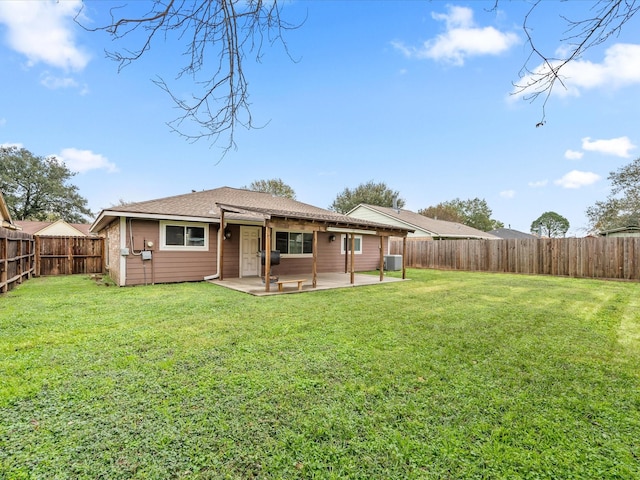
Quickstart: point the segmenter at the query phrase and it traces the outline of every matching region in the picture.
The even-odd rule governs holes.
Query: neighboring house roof
[[[0,227],[3,227],[11,229],[16,229],[17,226],[15,224],[12,220],[8,207],[1,192],[0,193]]]
[[[630,225],[631,226],[622,227],[608,230],[599,232],[599,236],[605,236],[626,234],[630,234],[631,236],[635,236],[640,235],[640,226]]]
[[[454,239],[461,238],[468,239],[472,238],[483,239],[497,239],[497,237],[488,233],[459,223],[439,220],[424,216],[409,210],[389,208],[366,204],[361,204],[346,214],[361,218],[383,220],[398,226],[403,226],[411,229],[415,231],[415,236],[430,236],[436,238],[447,238]]]
[[[119,206],[103,210],[91,227],[91,232],[98,232],[118,217],[149,218],[180,221],[197,221],[211,223],[219,222],[223,208],[226,221],[260,221],[272,217],[320,221],[344,228],[355,228],[362,227],[370,229],[391,230],[405,233],[412,230],[406,227],[395,227],[386,223],[374,222],[350,217],[284,197],[243,189],[222,187],[214,189],[196,192]]]
[[[91,225],[87,224],[68,223],[60,218],[59,220],[53,222],[49,221],[16,221],[15,223],[25,232],[33,235],[68,236],[88,236],[92,234],[88,231]]]
[[[536,239],[540,237],[527,233],[507,228],[501,228],[493,230],[487,232],[493,235],[502,239]]]

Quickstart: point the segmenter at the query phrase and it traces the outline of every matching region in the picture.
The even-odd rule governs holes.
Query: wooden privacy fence
[[[35,266],[35,256],[34,239],[32,235],[21,232],[0,227],[0,293],[4,293],[12,289],[17,285],[30,278],[34,274]]]
[[[583,238],[510,239],[500,240],[427,240],[416,238],[407,238],[406,257],[406,267],[531,274],[610,279],[640,280],[640,238],[587,237]],[[402,239],[391,239],[390,254],[402,254]]]
[[[36,258],[36,276],[59,275],[95,273],[103,273],[105,260],[105,239],[100,237],[36,236],[35,244]]]

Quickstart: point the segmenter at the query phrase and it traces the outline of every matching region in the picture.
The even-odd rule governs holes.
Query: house
[[[2,192],[0,192],[0,226],[8,229],[17,230],[19,229],[12,220],[8,207],[4,199]]]
[[[29,233],[35,236],[60,236],[83,237],[90,236],[91,234],[89,230],[91,226],[90,224],[69,223],[61,219],[54,221],[17,221],[15,222],[24,232]]]
[[[508,228],[501,228],[493,230],[487,232],[499,238],[504,239],[535,239],[540,238],[535,235],[515,230]]]
[[[599,235],[605,237],[640,237],[640,226],[630,225],[631,226],[622,227],[599,232]]]
[[[382,280],[383,256],[387,247],[383,239],[392,236],[406,236],[411,228],[369,221],[343,215],[286,198],[248,190],[223,187],[214,189],[114,207],[101,211],[90,230],[106,237],[107,269],[112,280],[121,286],[216,279],[254,277],[259,280],[276,275],[311,276],[315,288],[317,273],[346,271],[348,266],[351,272],[379,269]],[[265,282],[265,290],[269,292],[270,282]]]
[[[419,237],[436,240],[463,239],[498,239],[494,235],[459,223],[433,219],[408,210],[391,208],[365,204],[360,204],[349,212],[348,216],[381,223],[387,223],[397,227],[413,230],[413,232],[408,233],[408,237],[413,238]]]

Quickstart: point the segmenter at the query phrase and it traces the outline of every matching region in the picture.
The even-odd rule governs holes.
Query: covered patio
[[[352,277],[350,273],[319,273],[316,277],[316,285],[314,289],[311,278],[304,278],[304,276],[284,276],[279,279],[284,280],[297,280],[304,279],[301,290],[298,290],[297,283],[289,283],[283,286],[283,290],[279,291],[275,284],[271,284],[272,288],[268,292],[265,288],[265,285],[260,277],[249,277],[220,280],[210,280],[211,283],[242,292],[257,296],[264,296],[308,292],[323,290],[371,285],[378,285],[404,281],[402,278],[384,276],[382,281],[378,275],[357,273]]]
[[[230,223],[245,224],[252,223],[262,229],[257,235],[257,241],[244,248],[244,239],[241,239],[240,261],[254,259],[256,249],[262,257],[262,266],[259,276],[255,277],[252,272],[245,276],[242,271],[237,278],[228,278],[225,273],[225,242],[220,243],[219,258],[220,271],[218,275],[204,279],[213,280],[221,285],[250,293],[257,294],[285,293],[315,289],[335,288],[385,282],[385,263],[384,259],[385,243],[392,236],[403,237],[403,259],[406,252],[406,238],[408,233],[413,231],[408,228],[353,218],[331,212],[284,211],[270,208],[258,207],[250,207],[216,203],[216,207],[220,209],[220,229],[226,231]],[[291,277],[285,272],[284,276],[273,275],[272,265],[280,263],[280,249],[273,250],[277,241],[273,234],[278,230],[283,231],[308,232],[310,249],[307,253],[302,250],[293,253],[306,253],[311,261],[309,272]],[[357,274],[359,281],[356,281],[356,236],[369,236],[377,239],[377,265],[379,276]],[[335,253],[329,258],[319,259],[318,234],[324,235],[333,243],[339,234],[344,236],[344,264],[344,274],[337,272],[320,272],[319,263],[328,260],[335,261]],[[262,280],[274,276],[277,282],[266,282]],[[401,271],[404,280],[406,268],[403,260]],[[367,271],[377,267],[370,265],[360,271]],[[237,252],[233,251],[233,258],[237,257]],[[275,253],[275,262],[271,259]]]

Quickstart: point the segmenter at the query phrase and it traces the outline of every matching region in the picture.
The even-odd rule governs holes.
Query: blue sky
[[[566,71],[566,89],[556,88],[546,105],[546,125],[535,128],[542,116],[542,101],[531,103],[511,94],[528,53],[521,24],[529,3],[501,1],[497,10],[490,10],[494,2],[346,1],[292,1],[282,6],[282,18],[302,27],[284,34],[291,58],[279,44],[266,48],[260,63],[248,58],[245,66],[254,123],[262,129],[236,132],[237,147],[221,159],[220,148],[204,142],[188,143],[166,127],[178,114],[166,94],[151,82],[159,75],[175,86],[177,94],[189,95],[188,82],[171,83],[183,64],[182,45],[155,43],[147,56],[118,72],[118,65],[105,57],[104,51],[135,46],[129,41],[115,42],[104,34],[82,30],[72,21],[80,1],[1,1],[0,8],[0,144],[21,145],[37,155],[56,155],[78,174],[71,179],[96,213],[121,201],[140,201],[222,186],[241,187],[259,179],[280,178],[295,190],[297,199],[326,209],[343,189],[373,180],[399,191],[408,208],[415,211],[451,199],[485,198],[495,218],[514,229],[528,232],[532,221],[546,211],[555,211],[570,220],[570,234],[583,236],[587,225],[585,209],[610,193],[608,174],[640,156],[637,114],[640,110],[640,44],[633,34],[638,31],[636,18],[618,36],[593,49]],[[561,45],[563,31],[557,10],[578,19],[594,2],[545,2],[532,21],[539,46],[551,56]],[[82,21],[96,27],[109,21],[109,6],[123,3],[86,1]]]

